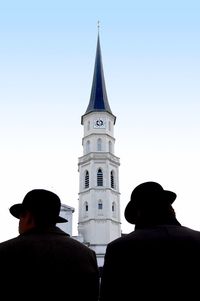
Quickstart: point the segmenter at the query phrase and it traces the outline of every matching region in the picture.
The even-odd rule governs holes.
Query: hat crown
[[[139,209],[146,208],[146,211],[148,208],[152,208],[156,206],[162,206],[168,203],[168,204],[172,204],[176,197],[175,193],[171,191],[165,190],[163,188],[159,183],[151,181],[147,182],[145,182],[139,185],[132,191],[130,200],[126,207],[124,212],[126,220],[129,222],[134,224],[136,220],[137,210]]]
[[[141,199],[142,198],[146,196],[150,197],[154,196],[155,197],[163,192],[164,192],[164,190],[162,186],[158,183],[154,182],[146,182],[139,185],[133,190],[131,195],[131,199],[136,197]]]
[[[61,206],[61,202],[59,197],[54,193],[50,191],[43,189],[35,189],[30,191],[25,195],[25,196],[21,204],[15,204],[10,208],[10,212],[14,217],[19,218],[20,218],[21,213],[25,211],[29,211],[36,217],[41,219],[39,220],[48,221],[54,223],[60,223],[67,222],[68,220],[60,216],[59,215]]]
[[[22,203],[24,210],[29,210],[35,214],[41,214],[50,218],[55,218],[59,215],[61,203],[59,198],[57,195],[50,191],[42,189],[36,189],[29,191],[25,196]]]

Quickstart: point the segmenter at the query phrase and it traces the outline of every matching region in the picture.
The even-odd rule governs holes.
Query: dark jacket
[[[90,249],[74,239],[69,237],[67,234],[56,227],[45,231],[33,230],[0,244],[0,266],[1,276],[0,291],[5,293],[3,300],[15,300],[11,298],[18,300],[62,300],[83,300],[98,301],[99,280],[98,269],[96,258],[96,254]]]
[[[138,229],[108,244],[106,252],[101,283],[100,301],[105,301],[130,300],[137,301],[160,300],[158,301],[169,300],[200,300],[199,280],[200,264],[200,232],[188,228],[178,225],[163,225]]]

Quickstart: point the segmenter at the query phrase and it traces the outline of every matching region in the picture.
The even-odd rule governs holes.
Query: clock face
[[[99,119],[94,120],[94,128],[105,128],[105,121],[103,119],[99,118]]]

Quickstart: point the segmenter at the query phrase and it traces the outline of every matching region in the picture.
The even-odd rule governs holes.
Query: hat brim
[[[12,206],[11,206],[9,210],[11,214],[15,217],[19,219],[20,217],[20,216],[24,210],[23,205],[19,203],[20,204],[15,204]],[[59,215],[56,219],[56,223],[63,223],[68,222],[68,220],[60,216]]]
[[[19,219],[22,212],[23,212],[23,208],[22,204],[13,204],[15,205],[11,206],[9,210],[11,214],[15,217]]]
[[[140,200],[135,198],[130,200],[125,209],[125,210],[124,214],[125,218],[129,223],[134,224],[136,223],[137,211],[138,208],[137,201]],[[166,200],[167,201],[171,204],[173,203],[176,198],[176,194],[174,192],[166,190],[164,190],[162,194],[162,199]]]
[[[57,223],[63,223],[68,222],[68,220],[60,216],[58,216],[56,222]]]

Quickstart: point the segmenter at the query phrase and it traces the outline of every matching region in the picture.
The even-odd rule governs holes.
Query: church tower
[[[83,155],[79,159],[78,165],[79,175],[79,205],[78,228],[78,234],[83,237],[83,242],[96,252],[99,267],[103,265],[104,257],[107,244],[111,241],[121,236],[120,207],[119,174],[118,170],[120,163],[119,158],[115,156],[114,151],[115,140],[114,135],[114,127],[116,119],[112,112],[108,101],[105,84],[101,52],[99,33],[98,34],[94,72],[90,100],[86,112],[81,118],[81,123],[84,129],[82,141],[83,149]]]

